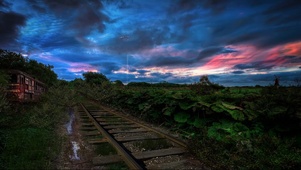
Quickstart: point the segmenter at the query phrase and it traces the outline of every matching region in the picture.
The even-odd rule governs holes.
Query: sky
[[[76,78],[82,78],[82,73],[89,71],[102,73],[108,77],[111,81],[120,80],[124,83],[133,82],[143,82],[156,83],[165,81],[173,83],[194,83],[199,81],[201,75],[208,75],[211,82],[226,86],[239,86],[272,85],[276,75],[280,80],[280,85],[293,85],[296,79],[301,79],[301,0],[295,0],[139,0],[0,0],[0,48],[16,52],[30,59],[55,66],[53,70],[59,78],[70,81]]]

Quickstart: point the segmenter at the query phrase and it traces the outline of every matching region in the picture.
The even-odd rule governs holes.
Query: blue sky
[[[0,48],[17,52],[43,63],[53,65],[56,73],[60,79],[71,80],[82,77],[82,73],[88,71],[104,73],[111,81],[120,80],[125,83],[130,82],[159,82],[166,81],[174,83],[193,83],[199,81],[200,75],[208,75],[210,80],[225,86],[264,85],[273,84],[274,75],[278,76],[282,85],[292,84],[295,79],[301,79],[301,0],[244,0],[240,1],[218,0],[75,0],[0,0]]]

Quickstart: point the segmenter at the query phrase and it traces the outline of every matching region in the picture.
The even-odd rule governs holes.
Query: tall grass
[[[37,103],[25,104],[12,104],[11,107],[7,108],[1,113],[0,130],[0,169],[56,169],[57,156],[58,156],[61,150],[62,143],[65,139],[64,136],[58,133],[60,128],[67,122],[68,116],[68,107],[72,107],[77,102],[76,100],[75,93],[70,88],[60,85],[56,85],[51,87],[46,95],[42,96],[41,100]]]

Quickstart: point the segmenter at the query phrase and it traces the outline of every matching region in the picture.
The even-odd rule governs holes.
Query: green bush
[[[75,90],[69,88],[68,84],[57,84],[47,90],[49,91],[42,96],[41,100],[37,103],[12,104],[11,107],[6,110],[6,113],[1,115],[0,128],[0,169],[55,169],[56,167],[54,163],[61,149],[61,142],[65,139],[59,134],[57,134],[57,129],[67,121],[68,115],[67,109],[77,103],[79,99],[76,96]]]
[[[295,169],[301,165],[301,135],[298,135],[301,129],[300,125],[301,115],[301,93],[300,88],[290,87],[277,89],[272,87],[240,87],[230,88],[216,87],[211,85],[198,84],[187,87],[176,88],[158,88],[148,87],[145,83],[143,87],[133,86],[120,87],[101,84],[101,86],[94,86],[90,89],[85,89],[87,96],[113,107],[123,111],[126,110],[133,115],[150,122],[164,125],[173,130],[177,131],[192,142],[191,149],[201,160],[215,169]]]

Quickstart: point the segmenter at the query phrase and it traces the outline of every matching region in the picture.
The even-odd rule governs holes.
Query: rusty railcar
[[[46,91],[46,85],[42,82],[38,80],[26,73],[18,70],[7,70],[6,72],[10,77],[9,88],[8,86],[7,94],[8,100],[11,101],[25,102],[36,101],[39,99],[40,95]]]

